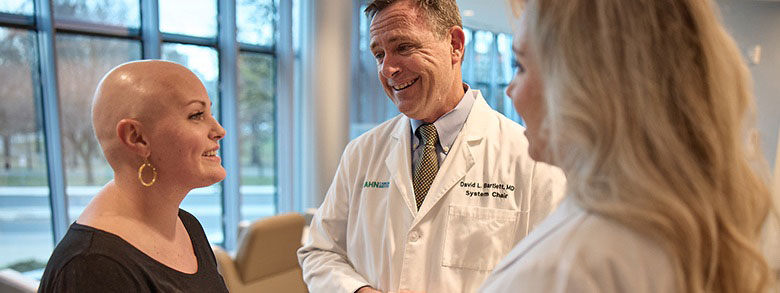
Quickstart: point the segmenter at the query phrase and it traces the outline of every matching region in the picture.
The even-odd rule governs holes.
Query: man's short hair
[[[454,26],[462,27],[462,22],[458,7],[455,0],[411,0],[422,10],[424,14],[432,32],[439,37],[444,37],[449,33],[449,29]],[[371,21],[375,15],[386,8],[394,2],[405,0],[369,0],[364,12]]]

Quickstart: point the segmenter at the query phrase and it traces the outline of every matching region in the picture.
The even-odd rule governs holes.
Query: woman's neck
[[[159,183],[148,187],[141,185],[137,180],[126,179],[118,177],[106,184],[93,199],[78,219],[78,223],[99,228],[110,228],[116,225],[137,225],[151,230],[166,238],[174,237],[178,220],[179,205],[186,195],[188,191],[171,188]]]

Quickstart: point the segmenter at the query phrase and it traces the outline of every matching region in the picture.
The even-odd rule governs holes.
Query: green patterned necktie
[[[413,185],[418,211],[421,206],[424,199],[439,168],[436,150],[436,144],[438,143],[439,139],[435,126],[432,124],[425,124],[420,126],[419,126],[417,131],[421,138],[424,148],[415,170]]]

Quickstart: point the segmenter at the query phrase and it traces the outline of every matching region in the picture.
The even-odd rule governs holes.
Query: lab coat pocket
[[[495,266],[511,249],[515,244],[515,235],[520,219],[524,219],[521,214],[528,212],[490,208],[452,205],[449,207],[442,261],[443,266],[477,270],[492,270]]]

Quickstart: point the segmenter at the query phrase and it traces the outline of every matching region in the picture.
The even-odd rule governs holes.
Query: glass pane
[[[293,35],[292,36],[293,50],[297,57],[300,47],[301,39],[302,35],[301,31],[301,14],[302,16],[301,7],[301,0],[292,0],[292,26],[291,30]]]
[[[237,28],[237,38],[239,42],[259,45],[264,46],[272,46],[274,42],[274,33],[276,16],[274,4],[272,0],[237,0],[236,4]]]
[[[18,14],[33,15],[33,0],[5,0],[0,3],[0,12],[10,13],[14,14]]]
[[[63,163],[65,167],[66,191],[68,195],[69,215],[72,222],[78,217],[97,191],[113,177],[113,172],[104,157],[92,130],[90,109],[93,93],[102,76],[115,66],[125,62],[141,58],[141,44],[137,41],[79,35],[58,34],[56,45],[58,80],[61,110],[61,128],[63,148]]]
[[[164,43],[162,47],[162,59],[172,61],[180,64],[188,68],[198,76],[205,87],[213,104],[212,108],[214,116],[219,120],[218,93],[218,70],[219,72],[217,51],[210,47],[173,43]]]
[[[465,41],[465,51],[464,60],[462,64],[462,74],[464,82],[472,86],[473,80],[473,66],[472,65],[474,57],[473,56],[473,48],[474,46],[472,41],[473,37],[473,30],[464,27]]]
[[[491,51],[493,44],[493,33],[486,31],[476,31],[474,35],[474,57],[472,66],[473,66],[475,82],[485,82],[489,83],[491,78],[491,70],[492,56]]]
[[[196,74],[204,85],[212,102],[212,112],[219,120],[218,87],[219,73],[217,52],[214,48],[192,45],[165,43],[162,47],[162,59],[178,63],[188,68]],[[221,182],[208,187],[193,190],[185,198],[180,207],[196,216],[201,223],[207,235],[209,241],[214,244],[221,244],[224,238],[222,221]]]
[[[369,53],[370,40],[369,27],[370,25],[368,17],[361,12],[368,6],[364,4],[360,8],[361,13],[359,19],[360,17],[360,25],[359,30],[360,36],[359,49],[362,55],[363,54],[368,51]]]
[[[377,63],[369,48],[370,37],[369,30],[370,23],[362,12],[366,5],[361,5],[360,23],[359,46],[355,49],[359,50],[359,55],[355,62],[358,62],[356,69],[352,76],[356,79],[352,84],[352,94],[350,106],[350,138],[355,138],[366,131],[398,114],[397,108],[387,96],[378,78]]]
[[[276,209],[275,202],[276,191],[275,184],[275,100],[275,63],[272,56],[263,54],[244,53],[239,56],[239,97],[238,116],[240,173],[240,189],[242,197],[241,206],[242,220],[250,221],[275,214]]]
[[[0,202],[0,270],[10,268],[34,277],[39,278],[53,247],[47,168],[42,119],[39,102],[40,98],[38,70],[36,55],[36,40],[34,32],[0,27],[0,95],[3,101],[0,106]]]
[[[512,46],[512,36],[507,34],[501,34],[497,35],[498,57],[498,62],[499,66],[497,68],[498,80],[500,83],[504,83],[508,84],[511,80],[513,76],[512,59],[513,59]]]
[[[53,10],[55,14],[55,19],[61,19],[92,22],[125,27],[136,28],[140,28],[140,1],[136,0],[55,0]]]
[[[159,0],[159,11],[160,31],[166,33],[170,33],[194,36],[199,37],[215,37],[217,33],[217,1],[213,0]]]
[[[472,33],[473,33],[471,29],[467,28],[463,27],[465,37],[464,44],[466,46],[468,46],[472,38]]]

